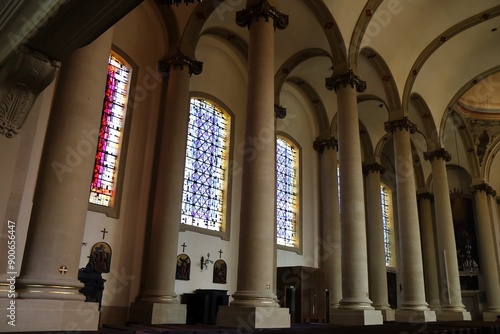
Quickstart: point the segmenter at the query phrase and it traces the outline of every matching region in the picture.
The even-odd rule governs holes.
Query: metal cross
[[[221,248],[218,252],[219,254],[219,258],[221,258],[223,252]]]
[[[63,265],[57,270],[59,271],[61,275],[65,275],[68,271],[67,267],[64,265]]]
[[[103,241],[105,238],[105,234],[109,232],[105,229],[107,228],[104,228],[104,229],[99,232],[102,232],[103,234]]]
[[[184,241],[182,245],[181,245],[183,249],[183,253],[185,250],[185,249],[187,246]]]

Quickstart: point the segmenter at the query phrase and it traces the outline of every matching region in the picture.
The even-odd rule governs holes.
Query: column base
[[[144,324],[186,324],[187,312],[186,304],[152,303],[154,302],[133,302],[131,305],[128,318],[129,322]]]
[[[75,301],[54,300],[42,299],[0,299],[0,309],[7,310],[7,317],[4,316],[0,324],[0,332],[21,332],[34,331],[38,332],[53,331],[63,331],[67,332],[80,331],[97,331],[99,324],[99,316],[98,303]]]
[[[337,309],[330,312],[330,324],[353,326],[364,325],[374,325],[383,324],[383,316],[381,310],[367,310],[345,309]]]
[[[436,312],[429,310],[403,310],[397,309],[395,312],[395,321],[403,323],[418,323],[435,322],[437,321],[436,316]]]
[[[227,306],[220,306],[217,315],[217,326],[242,329],[240,330],[251,332],[255,329],[274,328],[291,328],[291,320],[289,310],[288,308],[270,307],[257,307]]]
[[[393,309],[383,309],[379,311],[383,312],[382,313],[384,323],[385,322],[394,322],[395,320],[395,310]]]
[[[472,319],[470,312],[466,311],[454,311],[438,310],[440,311],[436,311],[436,315],[437,321],[471,321]]]
[[[499,312],[491,311],[484,311],[482,315],[483,315],[483,321],[490,322],[494,322],[497,320],[497,316],[500,316],[500,310]]]

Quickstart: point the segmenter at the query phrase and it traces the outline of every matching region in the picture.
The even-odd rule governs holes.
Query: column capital
[[[363,93],[366,89],[366,81],[361,80],[359,76],[355,75],[352,69],[350,69],[345,72],[339,75],[333,75],[325,80],[326,89],[333,90],[337,93],[342,84],[344,88],[349,84],[352,88],[356,88],[357,93]]]
[[[491,195],[492,197],[496,197],[496,191],[489,185],[485,182],[482,183],[468,186],[470,187],[469,188],[472,193],[479,192],[484,192],[488,195]]]
[[[432,193],[428,192],[424,192],[422,193],[418,193],[417,195],[417,199],[418,201],[422,200],[427,199],[431,201],[435,200],[434,199],[434,195]]]
[[[262,0],[256,4],[245,9],[241,10],[236,13],[236,24],[241,27],[249,27],[254,20],[258,20],[260,18],[264,18],[268,22],[270,18],[273,19],[274,24],[274,28],[283,29],[287,27],[289,22],[288,15],[284,14],[280,12],[266,0]]]
[[[177,47],[177,51],[172,55],[158,62],[158,72],[164,77],[168,77],[169,73],[172,68],[178,68],[182,69],[186,66],[188,66],[190,76],[193,74],[197,75],[201,73],[203,68],[203,62],[194,59],[187,56]]]
[[[46,56],[40,53],[23,46],[10,56],[6,61],[0,72],[0,135],[10,138],[20,130],[37,96],[51,83],[55,76],[57,70],[60,66],[60,62],[50,59]]]
[[[369,172],[373,172],[373,173],[377,172],[381,174],[383,174],[386,172],[386,168],[378,163],[374,163],[366,165],[363,165],[362,169],[364,174],[368,174]]]
[[[424,152],[423,155],[425,160],[427,161],[431,161],[434,159],[442,159],[446,162],[449,162],[452,158],[451,154],[446,149],[442,148],[440,148],[440,149],[432,151]]]
[[[334,137],[330,137],[328,138],[314,141],[313,146],[314,150],[315,150],[321,153],[326,149],[329,150],[329,149],[338,150],[338,141]]]
[[[274,107],[275,118],[278,119],[283,119],[286,117],[287,113],[287,109],[284,107],[280,105],[275,104]]]
[[[394,132],[395,129],[398,128],[401,130],[405,129],[411,133],[415,133],[417,131],[417,127],[415,123],[411,122],[408,117],[404,117],[398,120],[388,121],[384,123],[384,128],[386,132]]]

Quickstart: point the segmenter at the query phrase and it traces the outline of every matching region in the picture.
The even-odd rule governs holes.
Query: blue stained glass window
[[[390,214],[391,206],[389,196],[389,191],[383,184],[380,187],[381,198],[382,212],[383,224],[384,236],[385,258],[386,266],[390,266],[392,261],[391,242],[391,227]]]
[[[101,123],[98,140],[98,144],[95,161],[89,201],[90,203],[106,207],[112,207],[116,189],[116,179],[120,147],[122,139],[124,118],[125,118],[128,88],[131,69],[111,54],[108,61],[108,71]]]
[[[181,214],[181,223],[220,232],[223,227],[224,192],[226,176],[228,132],[229,116],[207,101],[199,99],[192,99],[191,103],[188,130]]]
[[[277,241],[278,245],[293,247],[296,245],[297,230],[297,149],[287,141],[281,137],[277,137],[277,152],[276,156],[277,184],[277,199],[276,206],[277,210],[276,214],[277,218]]]

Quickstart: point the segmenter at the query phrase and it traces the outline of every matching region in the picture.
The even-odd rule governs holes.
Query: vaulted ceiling
[[[336,96],[325,88],[325,79],[350,67],[367,83],[367,89],[359,98],[358,111],[364,134],[369,137],[374,152],[386,135],[382,124],[386,121],[407,116],[418,125],[419,131],[413,138],[415,150],[422,156],[422,152],[444,146],[453,154],[451,164],[460,165],[471,174],[473,179],[487,178],[492,168],[500,168],[500,163],[493,158],[500,147],[500,73],[500,5],[497,0],[468,1],[402,0],[283,0],[270,2],[283,13],[289,15],[289,27],[275,32],[276,103],[279,103],[281,85],[291,85],[300,90],[311,102],[311,108],[316,110],[321,132],[330,129],[330,122],[335,130]],[[245,58],[248,45],[248,30],[235,25],[235,14],[246,6],[245,0],[230,0],[222,1],[205,0],[198,4],[170,8],[169,15],[176,17],[180,39],[184,45],[191,44],[196,55],[196,41],[205,36],[217,38],[231,46]],[[489,148],[490,158],[479,159],[476,154],[479,137],[485,130],[490,134]],[[488,181],[499,187],[500,177]],[[187,36],[183,24],[192,25]],[[430,166],[423,166],[424,174],[430,174]]]

